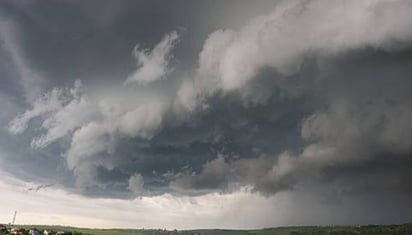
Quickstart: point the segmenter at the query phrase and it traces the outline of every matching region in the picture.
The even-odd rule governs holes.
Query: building
[[[29,235],[40,235],[39,231],[36,229],[30,229],[29,231]]]

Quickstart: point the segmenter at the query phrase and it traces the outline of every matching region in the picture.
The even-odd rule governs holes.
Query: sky
[[[52,224],[106,228],[161,228],[176,229],[203,228],[258,228],[295,225],[390,224],[412,222],[412,16],[412,2],[408,0],[291,0],[164,1],[104,0],[1,0],[0,5],[0,165],[0,222],[9,223],[17,210],[16,224]]]

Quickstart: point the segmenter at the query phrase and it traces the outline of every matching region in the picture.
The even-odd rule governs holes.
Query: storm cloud
[[[91,13],[95,2],[80,3],[65,1],[59,3],[68,7],[66,16],[57,16],[53,10],[37,10],[46,3],[39,1],[28,3],[21,1],[0,3],[1,66],[4,70],[0,92],[2,109],[11,114],[0,116],[2,124],[0,150],[9,156],[0,160],[2,170],[13,172],[14,167],[29,168],[25,174],[16,177],[92,197],[115,198],[155,197],[168,193],[182,198],[213,193],[234,194],[243,190],[269,197],[284,192],[309,192],[319,196],[321,202],[338,204],[355,197],[371,197],[380,200],[412,196],[412,186],[409,181],[412,176],[412,14],[412,3],[406,0],[336,1],[310,0],[296,1],[261,2],[248,10],[241,8],[252,4],[239,2],[238,8],[215,3],[192,3],[191,21],[179,14],[184,3],[178,1],[170,12],[150,4],[146,5],[122,1],[118,4],[105,2],[99,11],[107,13],[99,17]],[[173,22],[155,22],[156,30],[138,20],[147,18],[139,7],[145,7],[167,21],[169,14],[178,14]],[[204,6],[214,9],[219,22],[202,25],[205,15],[196,15]],[[234,23],[219,15],[220,8],[233,12],[250,12]],[[67,20],[74,15],[81,16],[85,23],[81,25]],[[53,169],[53,180],[48,180],[47,172],[37,173],[47,167]],[[139,21],[134,33],[129,23]],[[50,46],[42,40],[51,35]],[[57,19],[56,24],[48,23],[49,17]],[[58,8],[58,4],[50,3],[50,8]]]

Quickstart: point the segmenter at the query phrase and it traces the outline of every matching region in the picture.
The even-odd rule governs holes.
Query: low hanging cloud
[[[218,30],[208,36],[199,55],[197,67],[177,73],[172,64],[172,52],[179,39],[177,31],[167,34],[150,50],[136,46],[134,53],[138,68],[118,86],[109,87],[110,92],[93,92],[77,80],[72,88],[54,89],[35,100],[31,108],[9,121],[8,130],[15,135],[36,127],[36,120],[41,120],[40,128],[32,140],[32,148],[44,149],[58,143],[64,138],[69,138],[69,143],[62,153],[69,169],[75,175],[77,188],[85,189],[102,184],[120,188],[136,196],[152,196],[160,193],[193,194],[215,192],[233,192],[243,187],[267,195],[298,188],[307,183],[325,185],[339,184],[351,192],[359,192],[364,185],[379,192],[390,188],[398,192],[411,191],[406,179],[410,177],[408,164],[412,153],[411,137],[412,129],[411,97],[410,92],[412,70],[407,56],[412,38],[412,4],[408,1],[345,1],[337,2],[315,0],[311,1],[282,1],[270,14],[257,17],[239,30]]]

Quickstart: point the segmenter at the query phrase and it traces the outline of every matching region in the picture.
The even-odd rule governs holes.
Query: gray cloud
[[[20,29],[11,21],[0,21],[0,39],[2,43],[2,48],[6,54],[6,58],[12,61],[14,68],[14,72],[18,74],[18,82],[19,86],[23,91],[23,95],[26,99],[28,103],[37,96],[41,94],[45,80],[41,77],[41,73],[32,68],[29,63],[26,59],[22,49],[18,44],[20,32]]]
[[[248,175],[238,174],[236,178],[233,172],[237,172],[237,164],[241,164],[245,160],[223,161],[215,161],[221,165],[217,169],[225,169],[226,174],[215,180],[219,182],[229,181],[233,183],[248,184],[253,186],[255,190],[267,195],[281,191],[293,189],[301,183],[310,180],[325,182],[334,181],[343,182],[353,191],[362,191],[366,186],[371,190],[386,190],[390,188],[394,191],[402,192],[409,187],[404,179],[408,177],[411,148],[409,141],[410,137],[410,106],[411,98],[408,90],[402,87],[412,81],[408,78],[409,70],[409,62],[397,62],[397,68],[385,67],[381,64],[389,62],[384,56],[371,63],[365,63],[363,68],[359,69],[358,64],[347,61],[369,58],[372,54],[375,59],[379,56],[368,50],[368,56],[353,56],[335,61],[335,65],[328,64],[328,70],[324,70],[323,66],[316,65],[317,75],[321,77],[326,76],[323,81],[316,78],[305,77],[313,84],[305,87],[301,94],[314,93],[325,101],[313,114],[307,115],[301,119],[300,130],[302,140],[307,143],[299,148],[290,148],[278,155],[268,157],[264,164],[253,171],[260,172],[251,181]],[[177,179],[175,185],[184,188],[211,188],[197,184],[199,180],[205,181],[204,177],[208,177],[211,165],[209,163],[204,165],[199,174],[187,174]],[[396,78],[397,82],[392,82],[388,88],[387,74],[392,74],[395,70],[398,75]],[[330,72],[334,66],[345,68],[346,74],[341,74],[336,71]],[[228,185],[218,185],[214,190],[227,189]],[[247,164],[254,167],[259,166],[259,160]]]
[[[3,150],[13,146],[12,156],[35,156],[32,161],[19,157],[2,157],[3,164],[29,167],[27,178],[34,181],[39,174],[43,184],[53,183],[70,191],[94,197],[113,197],[124,198],[154,196],[164,193],[195,195],[213,192],[232,193],[244,188],[267,196],[286,191],[309,192],[319,196],[324,203],[345,204],[357,197],[374,197],[378,202],[411,196],[410,178],[412,125],[411,64],[411,4],[407,1],[342,1],[338,3],[316,1],[284,1],[271,6],[272,10],[230,29],[207,27],[193,37],[194,25],[165,24],[157,29],[148,30],[147,36],[138,36],[122,23],[129,10],[120,4],[116,9],[123,14],[110,14],[90,20],[88,12],[95,5],[64,3],[71,6],[70,14],[79,14],[87,25],[72,25],[64,32],[47,32],[35,34],[34,38],[42,38],[51,33],[63,43],[57,55],[53,52],[56,45],[44,45],[36,65],[49,73],[43,79],[55,88],[20,105],[11,115],[0,119],[4,124],[0,134]],[[30,42],[22,42],[29,48],[27,55],[10,53],[17,71],[25,71],[19,57],[29,60],[36,50]],[[55,182],[43,182],[40,171],[45,164],[56,173]],[[92,32],[102,37],[93,49],[84,32]],[[27,16],[39,25],[46,25],[47,15]],[[47,61],[44,52],[52,55],[71,62]],[[6,52],[18,48],[7,40]],[[2,94],[10,99],[10,89],[1,88]],[[128,30],[115,31],[119,24]],[[69,24],[62,15],[61,24]],[[73,38],[61,39],[73,32]],[[25,8],[39,7],[38,2]],[[52,79],[53,75],[61,75],[61,79]],[[112,49],[101,48],[112,43]],[[7,109],[13,105],[0,104]],[[176,32],[181,25],[186,29]],[[22,149],[16,151],[19,141]],[[84,61],[75,61],[80,56]],[[18,27],[29,27],[23,23]],[[178,22],[185,22],[177,16]],[[14,84],[9,77],[8,84]]]

